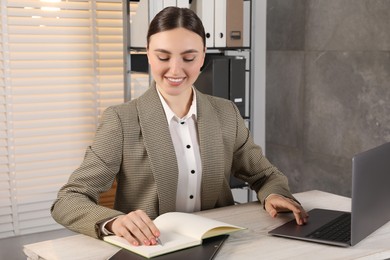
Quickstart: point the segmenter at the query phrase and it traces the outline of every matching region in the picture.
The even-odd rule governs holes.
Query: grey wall
[[[266,78],[266,153],[268,158],[289,177],[291,189],[296,192],[312,189],[317,189],[347,196],[351,195],[351,159],[354,154],[390,140],[390,0],[267,0],[267,55]]]

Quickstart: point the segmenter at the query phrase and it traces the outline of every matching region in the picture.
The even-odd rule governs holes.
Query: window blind
[[[123,65],[122,0],[2,0],[0,6],[1,17],[0,24],[0,206],[0,238],[46,231],[61,228],[50,216],[50,207],[56,196],[59,189],[67,180],[69,176],[81,162],[86,148],[91,142],[102,111],[108,106],[123,102]]]

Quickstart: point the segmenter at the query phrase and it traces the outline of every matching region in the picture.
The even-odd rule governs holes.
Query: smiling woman
[[[202,23],[195,13],[188,8],[168,7],[157,14],[150,25],[147,37],[147,54],[154,81],[151,86],[142,96],[126,103],[109,107],[104,113],[92,145],[88,147],[84,160],[71,176],[67,184],[62,187],[52,208],[52,215],[58,222],[75,231],[99,238],[112,233],[125,238],[132,245],[156,245],[161,232],[151,220],[162,214],[173,211],[192,212],[226,206],[235,204],[229,184],[231,174],[248,183],[271,216],[276,216],[279,211],[290,210],[294,212],[297,223],[302,224],[306,221],[306,213],[293,197],[288,188],[287,178],[263,156],[261,148],[255,144],[245,123],[233,101],[201,93],[193,85],[199,74],[204,61],[205,51],[205,37]],[[115,179],[117,180],[117,187],[114,210],[98,205],[99,194],[108,190]]]
[[[160,93],[176,115],[183,117],[188,111],[189,106],[191,105],[192,85],[198,77],[204,61],[205,53],[205,47],[202,42],[202,38],[197,34],[182,28],[179,28],[154,34],[150,38],[147,53],[152,75],[156,83],[156,86]]]
[[[173,111],[177,116],[181,117],[185,116],[190,107],[192,98],[192,86],[199,75],[201,67],[203,66],[206,51],[205,42],[205,32],[201,21],[197,15],[187,9],[173,8],[166,8],[164,12],[157,14],[150,24],[147,36],[147,54],[152,76],[156,83],[156,86],[162,96]]]

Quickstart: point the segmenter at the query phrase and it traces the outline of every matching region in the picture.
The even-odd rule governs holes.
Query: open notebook
[[[134,246],[129,243],[122,237],[113,235],[104,237],[104,241],[105,241],[133,252],[148,258],[155,257],[159,255],[165,254],[187,248],[201,245],[204,239],[226,234],[244,229],[244,228],[204,217],[188,213],[176,212],[170,212],[159,216],[154,221],[155,224],[160,231],[160,240],[163,245],[145,246]]]

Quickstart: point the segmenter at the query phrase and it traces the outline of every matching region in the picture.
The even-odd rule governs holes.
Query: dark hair
[[[165,8],[158,13],[153,19],[150,24],[147,35],[147,48],[149,47],[150,37],[155,34],[161,32],[178,28],[184,28],[193,32],[197,34],[202,37],[204,47],[206,43],[205,32],[204,27],[202,22],[195,12],[187,8],[182,8],[170,6]]]

